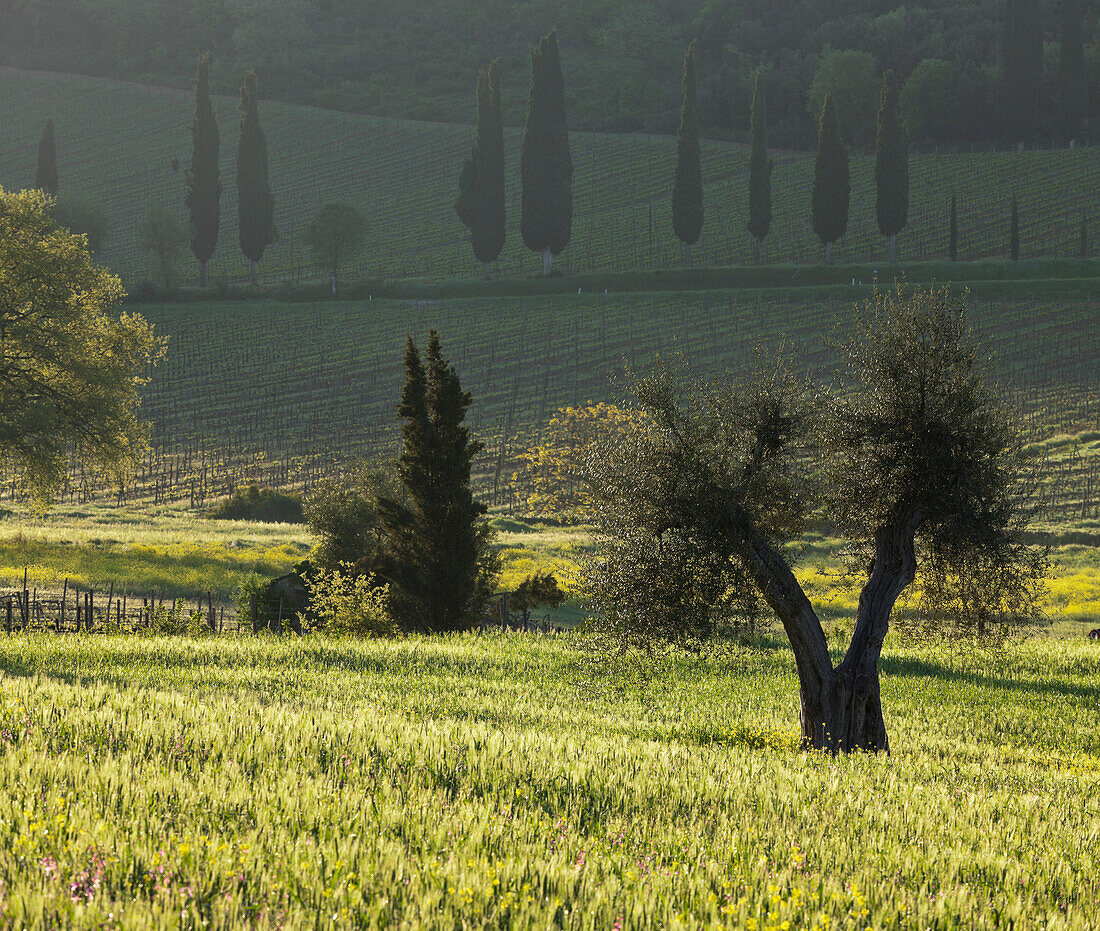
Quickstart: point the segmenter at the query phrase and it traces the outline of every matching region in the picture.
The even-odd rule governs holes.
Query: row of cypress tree
[[[541,255],[544,278],[551,274],[553,257],[559,255],[570,241],[573,212],[573,170],[565,108],[565,91],[556,29],[545,36],[531,52],[531,81],[521,153],[522,206],[521,211],[521,234],[525,246]],[[470,157],[463,163],[455,209],[462,223],[470,230],[474,254],[488,279],[491,265],[503,249],[506,235],[505,194],[505,167],[499,60],[495,60],[478,76],[476,141]]]

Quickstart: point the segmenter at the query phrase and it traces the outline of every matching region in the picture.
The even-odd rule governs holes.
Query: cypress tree
[[[1088,219],[1087,214],[1083,213],[1081,218],[1079,230],[1079,257],[1086,260],[1089,256],[1089,242]]]
[[[1082,39],[1082,24],[1083,14],[1081,0],[1064,0],[1058,80],[1061,132],[1064,140],[1072,147],[1088,110],[1088,86]]]
[[[951,262],[956,262],[958,258],[958,228],[957,205],[957,196],[953,192],[950,204],[949,213],[949,258]]]
[[[195,98],[194,114],[191,132],[193,148],[191,166],[186,175],[187,194],[185,202],[191,217],[191,249],[200,265],[199,287],[205,287],[207,264],[214,253],[218,237],[220,217],[220,200],[222,187],[219,176],[219,154],[220,138],[210,94],[210,52],[204,52],[199,59],[193,83]]]
[[[1036,133],[1042,72],[1042,24],[1038,0],[1006,0],[1002,60],[1005,110],[1008,120],[1006,129],[1012,141],[1021,144],[1032,139]]]
[[[751,139],[751,148],[749,172],[749,217],[748,230],[754,239],[754,259],[759,265],[764,240],[769,233],[772,216],[771,189],[771,178],[774,165],[767,154],[767,127],[765,90],[762,75],[757,71],[750,117]]]
[[[276,240],[277,233],[274,221],[274,199],[269,186],[266,140],[259,121],[257,79],[254,71],[249,71],[241,88],[240,117],[240,135],[237,168],[237,177],[240,245],[244,254],[251,262],[250,280],[254,286],[257,282],[257,265],[262,259],[266,247]]]
[[[56,160],[56,151],[55,132],[53,118],[48,118],[38,148],[35,188],[51,195],[56,195],[59,187],[59,181]]]
[[[522,147],[521,177],[522,181],[522,206],[521,229],[523,242],[530,249],[543,255],[543,277],[548,277],[552,269],[552,257],[561,253],[567,246],[570,238],[573,209],[573,170],[565,111],[564,88],[556,30],[552,30],[531,53],[532,77]]]
[[[1014,194],[1011,201],[1010,216],[1010,256],[1013,261],[1017,261],[1019,257],[1019,218],[1017,200]]]
[[[378,506],[388,541],[379,574],[391,583],[391,603],[400,627],[410,631],[441,632],[467,629],[478,616],[497,572],[497,560],[488,551],[490,531],[484,517],[485,507],[474,499],[470,486],[471,462],[482,445],[471,438],[463,422],[472,399],[470,393],[462,390],[455,368],[442,356],[439,333],[431,331],[424,365],[414,341],[408,337],[405,352],[406,377],[398,414],[405,420],[402,429],[403,449],[397,468],[405,495],[403,502],[383,498]]]
[[[897,263],[897,235],[906,225],[909,206],[909,177],[907,137],[900,111],[898,86],[893,72],[888,70],[884,73],[877,124],[875,177],[876,181],[876,209],[878,225],[882,235],[889,237],[890,263]]]
[[[831,245],[845,234],[848,221],[850,193],[850,178],[848,156],[841,137],[837,108],[831,95],[827,94],[824,99],[819,131],[812,196],[812,223],[814,231],[825,247],[825,263],[831,262]]]
[[[703,194],[697,108],[696,76],[694,56],[695,44],[691,43],[685,55],[682,79],[682,99],[681,116],[677,139],[677,162],[672,201],[672,210],[674,231],[685,247],[685,264],[691,266],[691,246],[699,240],[703,224]]]
[[[459,196],[454,205],[460,219],[471,231],[471,240],[476,260],[483,264],[485,280],[490,278],[490,265],[499,255],[504,246],[506,221],[505,208],[504,137],[498,61],[494,60],[486,71],[479,71],[477,90],[477,138],[471,157],[465,161],[459,183]]]

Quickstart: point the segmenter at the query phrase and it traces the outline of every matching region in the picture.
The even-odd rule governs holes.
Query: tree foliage
[[[38,148],[36,174],[34,188],[51,195],[56,195],[59,187],[59,181],[56,157],[56,148],[55,129],[53,119],[49,118],[46,123]]]
[[[252,283],[256,284],[256,264],[261,261],[267,246],[275,242],[277,235],[274,218],[274,197],[270,189],[268,173],[268,158],[266,140],[259,121],[257,80],[255,72],[249,71],[241,88],[240,115],[240,132],[237,171],[239,234],[242,251],[252,264]]]
[[[1039,127],[1040,96],[1043,66],[1042,53],[1043,32],[1039,0],[1006,0],[1002,52],[1003,92],[1007,134],[1012,142],[1029,142],[1036,137]]]
[[[1067,142],[1072,142],[1078,135],[1089,110],[1089,91],[1082,37],[1083,25],[1083,0],[1064,0],[1061,38],[1057,82],[1062,137]]]
[[[908,138],[901,118],[898,87],[893,72],[887,71],[883,77],[877,128],[875,176],[876,184],[876,213],[880,233],[890,238],[890,257],[892,262],[897,262],[896,236],[905,226],[908,218],[909,194]]]
[[[765,85],[761,73],[757,72],[755,82],[750,122],[751,144],[749,171],[749,213],[748,230],[754,238],[756,257],[759,262],[762,243],[769,233],[772,218],[771,179],[774,165],[768,155],[767,146],[767,123]]]
[[[704,218],[702,174],[699,135],[695,61],[695,47],[693,42],[686,52],[683,66],[681,115],[677,138],[677,160],[672,199],[673,226],[677,237],[685,246],[687,261],[690,266],[690,248],[699,240]]]
[[[776,615],[791,642],[800,682],[803,746],[835,750],[888,749],[879,688],[878,658],[898,599],[916,579],[919,566],[928,604],[963,627],[984,630],[1033,613],[1046,559],[1021,543],[1029,518],[1023,444],[1016,420],[986,377],[990,360],[967,326],[964,302],[943,289],[875,293],[850,336],[834,344],[843,362],[841,385],[833,390],[803,384],[780,365],[724,386],[682,385],[665,369],[634,381],[633,394],[644,427],[595,445],[586,461],[588,487],[597,499],[598,553],[588,576],[607,636],[621,648],[650,649],[654,643],[698,643],[721,625],[765,605]],[[789,566],[795,551],[786,545],[797,538],[811,516],[828,518],[847,539],[864,580],[851,641],[841,663],[834,665],[821,623]]]
[[[487,70],[479,71],[477,87],[477,138],[470,158],[465,161],[460,178],[458,198],[455,207],[461,221],[471,232],[471,242],[476,260],[484,265],[488,278],[488,265],[498,257],[504,245],[506,227],[504,143],[499,61],[494,59]]]
[[[815,233],[826,248],[826,261],[831,257],[831,245],[843,236],[847,229],[850,197],[850,180],[848,155],[841,136],[836,105],[831,96],[826,95],[822,107],[812,193],[812,224]]]
[[[121,481],[146,445],[146,430],[137,415],[140,391],[150,366],[159,360],[165,347],[141,315],[112,313],[124,294],[119,280],[94,264],[83,238],[59,227],[51,216],[52,201],[39,190],[13,194],[0,191],[0,446],[9,468],[15,469],[34,494],[43,499],[64,483],[71,454]]]
[[[177,218],[169,209],[154,201],[149,201],[139,231],[139,241],[141,246],[149,255],[152,261],[152,270],[158,282],[167,292],[177,283],[179,254],[187,240],[186,234]]]
[[[186,175],[187,194],[185,202],[190,215],[191,227],[191,250],[200,264],[200,286],[206,285],[206,266],[216,249],[220,219],[220,201],[222,190],[219,172],[220,136],[211,98],[210,79],[210,52],[205,52],[200,56],[192,82],[195,96],[194,116],[191,129],[192,137],[192,161]]]
[[[357,208],[342,202],[333,202],[322,207],[312,221],[305,234],[305,241],[312,253],[315,264],[329,275],[334,297],[337,292],[337,284],[340,268],[350,259],[360,254],[366,243],[368,228],[367,220]]]
[[[573,211],[573,170],[565,108],[565,95],[557,33],[555,29],[542,38],[537,48],[531,50],[531,83],[521,154],[522,204],[521,229],[523,241],[528,248],[543,255],[543,275],[549,276],[551,257],[564,251],[570,239]]]

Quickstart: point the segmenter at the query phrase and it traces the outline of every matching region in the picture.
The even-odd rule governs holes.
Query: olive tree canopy
[[[752,612],[762,603],[777,616],[792,646],[800,684],[803,747],[836,751],[890,749],[880,702],[878,661],[896,602],[922,570],[926,600],[940,613],[955,611],[957,623],[987,624],[1033,611],[1046,560],[1019,542],[1027,520],[1022,444],[1015,420],[986,378],[988,359],[966,325],[965,302],[945,289],[905,291],[902,287],[868,301],[852,337],[836,344],[843,364],[841,387],[831,391],[804,384],[782,366],[728,386],[683,386],[664,369],[633,381],[639,428],[594,446],[587,464],[601,546],[589,572],[594,601],[617,648],[706,638],[718,615]],[[860,556],[864,578],[850,644],[840,664],[833,664],[821,622],[791,569],[791,543],[810,518],[830,519]]]

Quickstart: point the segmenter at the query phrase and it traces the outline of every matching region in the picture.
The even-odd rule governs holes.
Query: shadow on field
[[[1046,679],[1024,678],[1013,678],[991,675],[954,668],[924,658],[883,656],[880,661],[880,671],[883,676],[909,676],[917,678],[932,678],[984,688],[1035,694],[1055,694],[1084,699],[1093,699],[1100,705],[1100,680],[1095,685],[1075,684]]]

